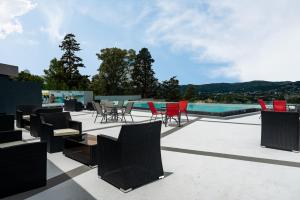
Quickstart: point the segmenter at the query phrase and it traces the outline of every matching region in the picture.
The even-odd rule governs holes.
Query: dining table
[[[115,105],[110,105],[105,107],[110,109],[110,115],[111,115],[113,120],[118,121],[119,117],[118,114],[119,116],[118,110],[123,110],[124,108],[123,106]]]

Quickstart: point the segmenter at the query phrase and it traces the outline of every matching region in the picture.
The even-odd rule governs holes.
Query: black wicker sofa
[[[42,142],[38,142],[28,143],[22,141],[22,131],[6,131],[6,134],[10,135],[7,141],[7,135],[0,134],[0,171],[1,183],[0,198],[1,198],[40,187],[45,186],[47,182],[46,176],[47,172],[47,162],[46,147],[46,143]],[[21,134],[15,134],[16,132]]]
[[[299,134],[300,136],[299,113],[297,112],[282,112],[266,111],[262,111],[261,114],[261,145],[270,148],[280,149],[284,150],[295,151],[300,151],[300,139]]]
[[[76,99],[71,99],[69,100],[65,100],[64,103],[64,110],[67,111],[80,111],[84,109],[84,107],[82,103],[77,101]]]

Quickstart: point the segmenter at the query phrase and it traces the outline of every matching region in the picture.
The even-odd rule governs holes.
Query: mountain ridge
[[[229,83],[214,83],[197,85],[191,84],[191,85],[195,86],[197,92],[200,93],[231,93],[252,92],[256,92],[277,91],[296,92],[300,91],[300,81],[275,81],[277,82],[259,80],[256,80],[252,81],[245,82]],[[181,85],[181,91],[185,91],[188,85]]]

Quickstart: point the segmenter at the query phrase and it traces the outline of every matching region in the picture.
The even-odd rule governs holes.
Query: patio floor
[[[48,182],[46,187],[41,188],[12,196],[5,199],[81,199],[103,199],[107,200],[122,199],[139,200],[154,199],[163,200],[167,199],[216,200],[260,200],[271,199],[276,200],[299,199],[300,195],[300,154],[291,152],[264,148],[260,147],[260,122],[259,115],[252,115],[228,120],[191,117],[188,123],[183,119],[183,127],[177,127],[173,124],[167,127],[162,126],[162,137],[161,141],[163,166],[166,175],[164,179],[151,183],[127,193],[123,193],[113,186],[98,178],[97,168],[91,168],[66,157],[61,153],[48,154],[47,172]],[[100,119],[95,123],[90,111],[72,112],[72,119],[83,122],[83,132],[94,135],[105,134],[117,137],[122,123],[106,123],[100,124]],[[150,112],[133,111],[134,122],[143,122],[150,120]],[[23,130],[23,139],[32,139],[28,132]]]

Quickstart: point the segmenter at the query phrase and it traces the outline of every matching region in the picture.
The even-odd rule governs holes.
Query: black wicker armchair
[[[8,143],[0,144],[0,172],[1,182],[0,199],[11,195],[30,190],[36,188],[41,187],[46,185],[47,162],[46,149],[46,143],[41,142],[27,143],[23,142],[21,140]]]
[[[112,138],[105,135],[97,135],[98,149],[98,176],[121,190],[121,191],[126,192],[143,185],[163,177],[164,175],[161,158],[160,140],[161,126],[161,121],[156,121],[154,122],[122,126],[118,139]]]
[[[41,113],[40,116],[41,116],[42,128],[40,134],[41,141],[46,141],[47,143],[47,151],[50,153],[58,152],[63,150],[64,143],[63,138],[72,135],[77,135],[81,136],[82,132],[82,124],[81,122],[73,121],[71,119],[70,113],[68,112],[62,112],[60,113]]]
[[[36,137],[40,137],[41,127],[41,123],[40,114],[43,113],[58,113],[63,111],[63,108],[61,107],[46,107],[44,108],[40,108],[35,110],[33,114],[30,115],[30,132],[31,136]]]
[[[40,106],[32,105],[18,105],[16,109],[16,126],[19,128],[25,128],[29,129],[30,123],[30,114],[34,113],[34,110],[38,108],[40,108]]]
[[[14,116],[12,115],[0,115],[0,143],[3,143],[10,142],[18,140],[22,140],[22,131],[20,130],[14,130]]]
[[[299,123],[299,112],[283,112],[265,111],[261,111],[261,119],[262,123],[261,128],[261,145],[266,147],[285,150],[296,151],[300,151]]]
[[[64,103],[64,110],[67,111],[79,111],[83,110],[84,107],[82,103],[77,101],[76,99],[71,99],[69,100],[65,100]]]
[[[15,130],[14,129],[14,115],[0,115],[0,132],[3,131]]]
[[[4,143],[11,142],[18,140],[22,140],[22,131],[20,130],[11,130],[7,131],[1,131],[0,134],[0,143]]]

